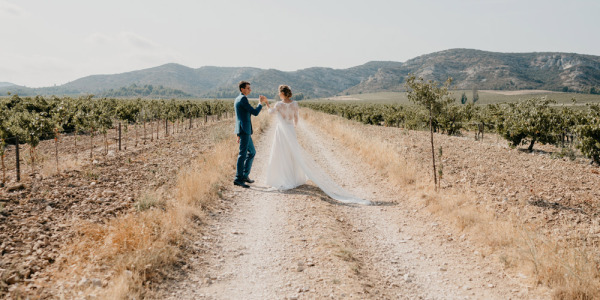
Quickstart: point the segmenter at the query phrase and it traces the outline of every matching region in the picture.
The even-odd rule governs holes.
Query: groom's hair
[[[250,85],[250,83],[246,81],[240,81],[239,83],[239,87],[240,93],[242,89],[246,88],[247,85]]]

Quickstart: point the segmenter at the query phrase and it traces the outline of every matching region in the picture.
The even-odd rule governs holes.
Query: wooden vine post
[[[15,145],[16,163],[16,176],[17,182],[19,182],[21,178],[20,165],[20,158],[19,141],[18,136],[16,136],[15,139]]]
[[[165,136],[167,137],[169,136],[168,127],[168,120],[169,119],[165,118]]]
[[[433,171],[435,188],[437,192],[438,186],[437,173],[436,168],[435,157],[435,153],[433,135],[433,127],[432,123],[433,115],[433,102],[429,110],[429,118],[430,136],[432,155]]]
[[[55,143],[55,153],[56,163],[57,173],[60,173],[59,164],[58,148],[58,144],[59,132],[58,128],[55,128],[55,139],[54,137]]]
[[[6,182],[6,176],[5,157],[5,141],[3,138],[0,143],[0,147],[2,147],[1,164],[3,176],[2,179],[2,187],[4,187]]]
[[[134,123],[135,129],[135,147],[139,146],[138,145],[139,136],[138,133],[138,125],[137,120],[135,124]]]
[[[90,159],[93,159],[93,139],[94,133],[94,129],[92,126],[90,136]]]
[[[118,127],[118,150],[120,151],[122,150],[121,145],[121,139],[122,135],[121,126],[121,122],[119,122]]]

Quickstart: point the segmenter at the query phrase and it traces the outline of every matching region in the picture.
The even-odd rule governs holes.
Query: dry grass
[[[95,224],[83,221],[76,226],[78,233],[72,244],[66,246],[63,252],[65,258],[60,263],[62,268],[55,278],[62,279],[77,280],[82,277],[93,278],[99,274],[106,276],[103,282],[104,288],[96,290],[88,285],[74,286],[67,297],[93,294],[103,299],[136,299],[144,296],[144,290],[163,277],[164,273],[176,263],[181,255],[181,247],[185,242],[184,233],[194,225],[193,218],[202,218],[206,209],[210,209],[219,197],[224,184],[229,182],[235,167],[235,158],[237,154],[237,145],[232,130],[217,130],[211,134],[211,139],[216,143],[211,151],[199,157],[195,163],[180,172],[178,176],[175,190],[157,194],[146,192],[138,202],[138,211],[110,220],[105,224]],[[255,133],[261,133],[264,127],[268,125],[268,119],[265,114],[254,122]]]
[[[368,126],[319,112],[303,113],[303,119],[322,129],[358,154],[366,162],[384,174],[392,182],[402,187],[407,200],[419,205],[425,205],[432,212],[456,225],[457,229],[467,234],[483,246],[482,255],[495,254],[507,269],[512,267],[515,271],[531,275],[536,281],[553,289],[555,299],[600,299],[600,264],[597,258],[592,255],[595,251],[587,251],[557,240],[553,237],[536,235],[534,226],[525,227],[516,216],[506,215],[498,215],[493,211],[479,205],[477,196],[455,188],[447,188],[435,193],[432,181],[428,176],[422,176],[421,171],[423,167],[400,156],[393,145],[369,135],[360,129]]]
[[[40,172],[44,177],[48,177],[53,176],[60,172],[68,171],[73,170],[81,170],[84,163],[83,163],[75,158],[68,157],[70,158],[59,158],[58,170],[57,171],[56,159],[50,159],[46,160],[41,164]]]

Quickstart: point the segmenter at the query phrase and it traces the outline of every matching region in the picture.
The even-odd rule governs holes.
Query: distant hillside
[[[559,91],[589,92],[591,88],[599,89],[600,85],[600,57],[596,56],[567,53],[499,53],[465,49],[452,49],[418,57],[405,62],[402,66],[381,68],[378,72],[366,80],[346,91],[350,93],[385,91],[399,91],[404,90],[404,84],[407,74],[412,73],[429,80],[444,82],[450,75],[454,80],[453,86],[459,89],[470,89],[475,87],[479,89],[506,90],[541,89]]]
[[[122,89],[126,90],[133,85],[137,87],[150,85],[155,88],[161,86],[172,91],[164,95],[150,94],[147,97],[185,97],[232,98],[238,94],[237,83],[241,80],[247,80],[252,83],[254,95],[263,94],[271,98],[275,96],[277,87],[281,84],[289,84],[295,93],[308,97],[322,97],[336,95],[391,91],[403,91],[406,76],[411,73],[430,79],[442,82],[449,76],[454,79],[453,86],[459,89],[469,89],[473,88],[499,90],[543,89],[548,90],[581,92],[600,91],[600,57],[570,53],[499,53],[468,49],[452,49],[420,56],[405,62],[372,62],[346,69],[337,69],[317,67],[288,72],[272,69],[262,69],[246,67],[216,67],[208,66],[195,69],[173,63],[147,69],[111,75],[95,75],[84,77],[60,86],[33,89],[20,86],[0,86],[0,95],[5,95],[8,91],[24,96],[41,94],[46,95],[110,95]]]
[[[6,87],[13,86],[16,85],[8,82],[7,82],[0,82],[0,87]]]
[[[100,97],[113,98],[148,98],[152,99],[159,98],[189,98],[194,97],[180,90],[170,88],[166,88],[161,85],[156,87],[152,85],[146,85],[140,86],[133,84],[128,87],[123,87],[119,89],[111,89],[99,95]]]

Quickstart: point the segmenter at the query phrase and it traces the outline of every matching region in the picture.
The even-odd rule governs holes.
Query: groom
[[[251,115],[258,116],[262,108],[262,104],[267,98],[261,95],[259,96],[260,102],[256,108],[252,107],[249,103],[247,97],[251,92],[251,87],[249,82],[245,81],[241,81],[239,84],[240,95],[235,100],[234,105],[236,117],[235,128],[235,133],[237,136],[237,141],[239,144],[239,153],[237,161],[236,177],[233,184],[245,188],[249,188],[250,186],[246,184],[255,182],[248,177],[251,169],[254,157],[256,152],[251,136],[253,132],[252,130]]]

